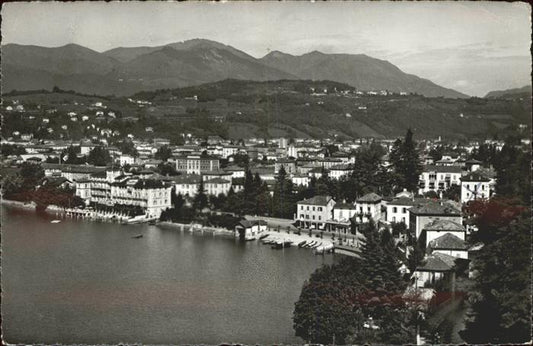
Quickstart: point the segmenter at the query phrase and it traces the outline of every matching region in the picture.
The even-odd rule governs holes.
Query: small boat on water
[[[299,248],[303,247],[308,242],[304,240],[305,241],[300,242],[298,245]]]
[[[316,244],[312,246],[313,249],[317,248],[323,244],[321,243],[317,244]]]
[[[282,249],[283,247],[283,243],[276,243],[272,245],[271,248],[274,249]]]
[[[264,234],[260,236],[259,239],[261,240],[269,236],[269,234]]]
[[[148,224],[151,225],[156,225],[156,220],[151,220],[151,222],[150,220]]]
[[[316,241],[312,241],[304,245],[304,247],[309,248],[310,248],[316,244]]]
[[[50,222],[50,223],[55,224],[62,222],[60,221],[62,220],[55,219],[51,221]]]
[[[282,243],[282,244],[284,248],[290,247],[292,244],[292,242],[290,241],[286,241]]]
[[[138,239],[143,237],[143,235],[141,234],[139,234],[134,236],[131,238]]]

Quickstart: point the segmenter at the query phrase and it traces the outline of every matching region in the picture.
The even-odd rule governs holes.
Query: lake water
[[[198,343],[215,344],[226,342],[255,343],[303,343],[294,334],[292,326],[292,312],[303,283],[317,267],[334,262],[334,255],[315,256],[309,250],[294,248],[275,250],[256,241],[241,243],[233,239],[210,235],[192,234],[175,229],[144,225],[123,225],[66,220],[56,224],[50,224],[51,216],[2,206],[2,317],[4,340],[11,343],[107,343],[132,342],[166,344]],[[145,236],[137,240],[131,237],[141,232]]]

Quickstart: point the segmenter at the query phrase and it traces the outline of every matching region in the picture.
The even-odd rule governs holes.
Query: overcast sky
[[[388,60],[403,70],[470,95],[482,96],[489,91],[523,86],[531,83],[530,71],[531,67],[530,45],[531,27],[529,6],[523,3],[475,2],[299,2],[227,3],[117,2],[112,3],[96,2],[46,3],[4,3],[2,10],[2,43],[30,44],[52,47],[74,42],[100,52],[120,46],[153,46],[196,38],[206,38],[230,45],[258,58],[274,49],[297,55],[316,50],[328,53],[362,53],[374,57]]]

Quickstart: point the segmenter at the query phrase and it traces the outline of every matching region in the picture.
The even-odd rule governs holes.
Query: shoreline
[[[319,248],[309,248],[316,253],[334,252],[339,244],[332,240],[304,234],[287,233],[286,231],[277,231],[273,229],[269,229],[261,233],[267,236],[264,238],[280,244],[290,242],[293,247],[297,247],[299,243],[305,241],[309,243],[313,241],[320,243]],[[115,218],[108,214],[97,214],[93,211],[76,210],[74,209],[70,210],[53,205],[48,205],[44,212],[50,215],[55,215],[62,218],[68,218],[86,220],[92,222],[97,221],[97,222],[124,223],[124,218]],[[162,228],[171,229],[193,233],[209,234],[222,236],[230,238],[237,238],[234,230],[208,226],[202,226],[198,224],[186,224],[167,221],[159,221],[156,225]],[[11,200],[1,199],[0,205],[7,206],[30,211],[36,211],[36,204],[33,202],[24,202]],[[354,244],[347,247],[355,250],[359,247]],[[131,224],[132,226],[136,222],[128,223],[126,220],[126,225]],[[339,254],[345,254],[341,248]],[[256,241],[263,242],[262,240],[256,239]]]

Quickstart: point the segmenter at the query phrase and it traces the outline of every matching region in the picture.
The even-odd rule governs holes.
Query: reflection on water
[[[292,311],[303,283],[315,269],[324,263],[329,264],[334,261],[333,255],[315,256],[308,250],[293,248],[276,251],[255,241],[244,243],[218,236],[185,233],[175,229],[144,225],[123,225],[64,220],[60,223],[50,223],[53,217],[3,206],[2,215],[2,312],[4,339],[12,343],[105,343],[134,342],[166,344],[191,343],[217,344],[223,342],[260,343],[303,342],[294,336],[292,325]],[[133,239],[136,234],[144,234],[143,238]]]

